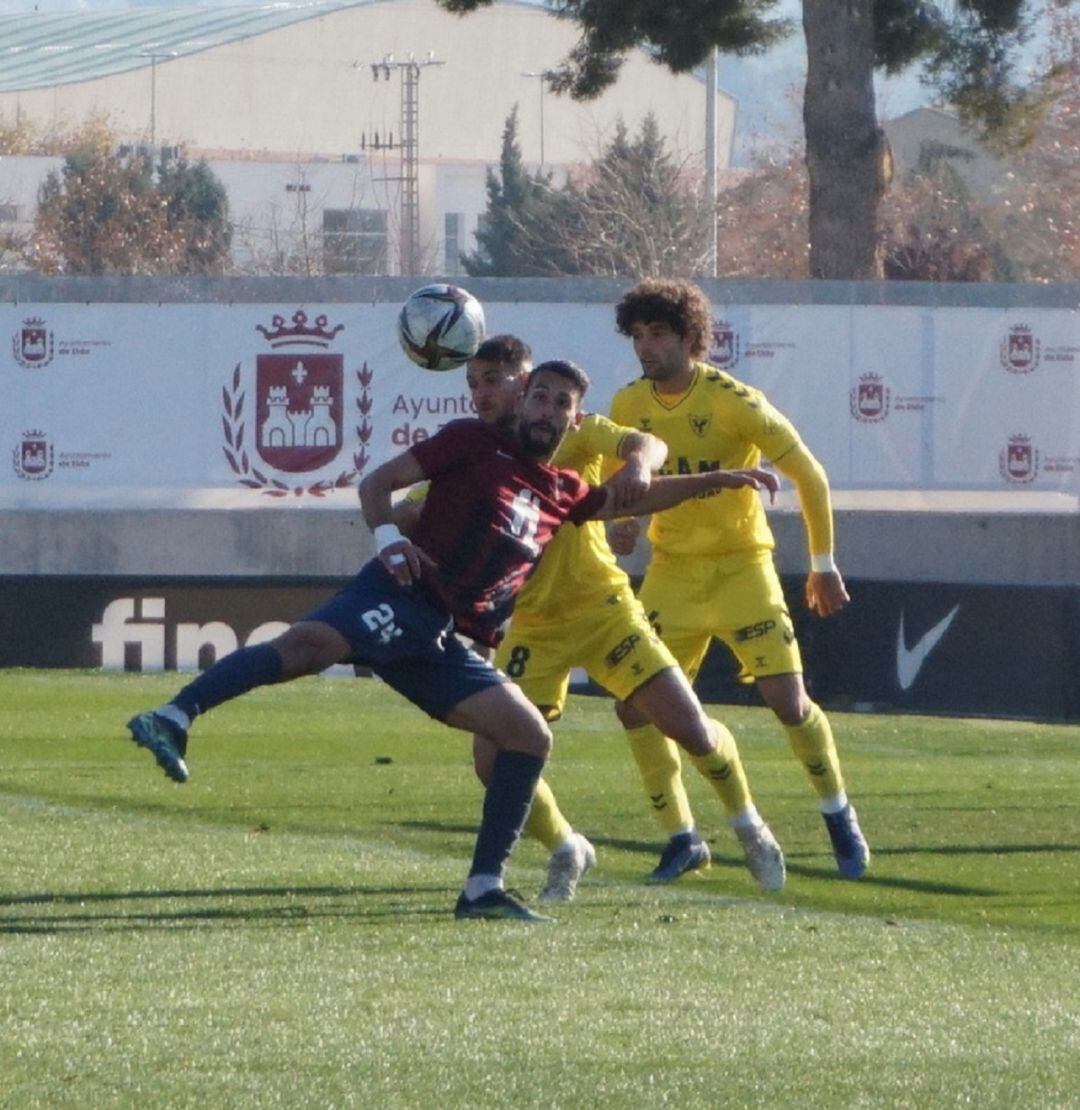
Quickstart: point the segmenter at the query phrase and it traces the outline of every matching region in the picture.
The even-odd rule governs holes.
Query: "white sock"
[[[848,799],[845,791],[841,791],[837,794],[826,798],[821,798],[819,803],[820,811],[824,814],[832,815],[841,811],[848,805]]]
[[[755,828],[761,826],[763,822],[755,806],[752,803],[728,819],[733,828]]]
[[[171,703],[167,703],[154,711],[158,715],[176,724],[186,732],[190,729],[191,721],[189,717],[178,707]]]
[[[474,901],[490,891],[502,889],[503,885],[501,877],[494,875],[477,874],[468,877],[465,887],[465,896],[470,901]]]

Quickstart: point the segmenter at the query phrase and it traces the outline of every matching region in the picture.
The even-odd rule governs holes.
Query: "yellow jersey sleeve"
[[[830,490],[826,473],[821,464],[801,441],[788,452],[775,460],[775,467],[793,483],[799,497],[802,513],[806,527],[810,555],[832,554],[834,537]]]
[[[582,608],[599,603],[626,580],[626,575],[618,565],[607,541],[602,521],[590,521],[578,526],[564,524],[544,550],[536,569],[526,583],[515,604],[513,620],[556,619],[565,614],[580,615]],[[600,414],[588,414],[579,428],[568,433],[552,460],[552,465],[575,470],[590,484],[600,484],[605,456],[618,457],[624,438],[635,429],[618,426]]]
[[[758,390],[707,364],[697,363],[688,389],[681,395],[660,395],[649,380],[641,379],[616,392],[610,413],[615,422],[654,434],[667,443],[670,452],[662,474],[691,474],[717,469],[742,469],[783,458],[802,443],[793,425]],[[771,549],[775,544],[759,494],[751,489],[711,491],[653,516],[648,535],[656,551],[672,555],[719,557]]]

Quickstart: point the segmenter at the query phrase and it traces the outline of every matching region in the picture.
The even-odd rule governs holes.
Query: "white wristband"
[[[816,573],[834,573],[838,570],[832,553],[811,555],[811,570]]]
[[[381,554],[385,548],[393,544],[401,542],[405,539],[396,525],[391,523],[387,523],[376,526],[373,531],[377,551]]]

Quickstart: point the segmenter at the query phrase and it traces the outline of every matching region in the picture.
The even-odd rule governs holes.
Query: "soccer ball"
[[[456,368],[474,356],[484,338],[485,326],[483,309],[479,301],[465,289],[447,284],[432,284],[415,290],[402,305],[398,320],[398,336],[402,349],[411,360],[427,370],[444,371]]]

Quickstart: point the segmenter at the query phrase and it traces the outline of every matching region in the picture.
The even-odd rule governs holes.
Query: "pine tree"
[[[462,261],[469,276],[548,276],[560,272],[559,261],[551,255],[550,244],[545,244],[545,230],[562,202],[558,191],[552,188],[552,175],[541,173],[532,175],[525,169],[518,137],[518,109],[516,104],[504,126],[499,171],[489,169],[486,184],[488,203],[487,212],[477,233],[478,249],[470,255],[462,255]]]

